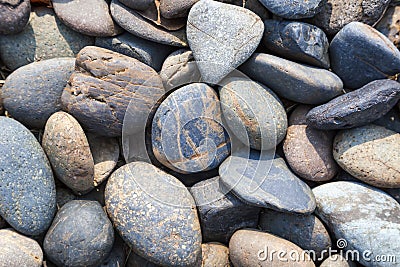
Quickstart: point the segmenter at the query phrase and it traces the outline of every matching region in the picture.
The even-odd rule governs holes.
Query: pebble
[[[41,267],[43,259],[43,253],[41,248],[39,244],[34,240],[24,236],[18,233],[11,229],[2,229],[0,232],[0,266],[15,267],[27,266],[32,267]]]
[[[6,220],[14,229],[23,234],[28,235],[38,235],[44,232],[50,225],[56,210],[56,196],[54,179],[50,165],[43,150],[32,133],[21,124],[12,118],[0,117],[0,216]]]
[[[390,2],[390,0],[349,0],[345,1],[339,0],[328,0],[322,1],[323,5],[321,11],[311,19],[311,23],[323,29],[326,34],[333,35],[339,31],[346,25],[352,22],[360,22],[372,25],[379,20],[386,8]]]
[[[400,98],[400,83],[390,80],[376,80],[369,83],[361,88],[346,94],[340,96],[323,105],[313,108],[307,115],[307,121],[310,126],[319,129],[326,130],[345,129],[365,125],[378,119],[390,111],[396,105]]]
[[[387,114],[372,123],[374,124],[385,127],[386,128],[393,131],[400,133],[400,112],[398,108],[396,107],[395,107],[387,113]]]
[[[229,249],[225,246],[222,244],[218,243],[214,242],[216,243],[210,243],[202,244],[202,267],[230,267],[231,265],[229,259]]]
[[[77,120],[72,116],[64,112],[57,112],[51,116],[47,122],[43,135],[42,146],[47,155],[55,173],[56,177],[71,189],[78,195],[87,193],[94,188],[94,162],[87,138],[83,130]]]
[[[170,94],[160,105],[155,113],[152,123],[151,135],[152,145],[152,150],[155,157],[161,164],[179,173],[194,173],[214,169],[229,155],[230,149],[229,139],[222,125],[220,104],[216,92],[210,87],[202,83],[195,83],[182,87]]]
[[[219,168],[219,174],[221,178],[221,182],[228,192],[230,190],[238,197],[247,203],[258,207],[269,208],[279,211],[302,214],[309,214],[313,212],[315,208],[315,200],[310,188],[290,171],[284,160],[277,155],[274,158],[273,151],[258,153],[260,152],[254,150],[249,152],[245,150],[240,150],[229,157],[223,162]]]
[[[234,267],[235,266],[263,266],[286,267],[292,266],[303,267],[315,267],[314,263],[308,255],[298,246],[284,239],[275,236],[271,234],[262,232],[254,229],[245,229],[235,232],[229,243],[229,247],[230,259]],[[297,255],[302,255],[297,259],[291,259],[290,254]],[[282,251],[284,253],[276,253]],[[275,254],[270,252],[275,251]]]
[[[336,254],[332,255],[326,259],[321,263],[320,267],[357,267],[357,265],[351,261],[346,260],[341,254]]]
[[[271,89],[280,96],[293,101],[305,104],[322,104],[334,98],[342,93],[343,88],[343,84],[340,78],[333,73],[327,70],[301,64],[271,55],[260,53],[255,53],[249,60],[240,67],[240,70],[251,78],[262,83]]]
[[[95,46],[106,48],[133,58],[134,58],[151,67],[157,71],[161,70],[162,65],[167,56],[173,51],[173,47],[152,42],[138,37],[126,32],[122,34],[115,37],[100,38],[96,38]]]
[[[111,223],[100,204],[94,201],[89,201],[73,200],[64,205],[58,212],[50,228],[45,237],[43,245],[44,250],[48,258],[58,266],[97,266],[103,262],[109,255],[112,249],[114,238],[114,231]]]
[[[65,57],[73,57],[85,46],[94,44],[94,39],[76,32],[64,25],[55,15],[53,9],[42,7],[35,7],[31,13],[29,22],[22,32],[12,35],[2,36],[0,39],[0,52],[2,60],[9,69],[14,70],[20,67],[35,61],[39,61],[47,59]]]
[[[253,12],[245,8],[209,0],[203,0],[196,3],[191,9],[189,13],[187,25],[187,36],[188,42],[203,78],[206,82],[216,84],[237,67],[247,60],[256,49],[260,42],[264,31],[264,26],[260,18]]]
[[[23,30],[28,22],[31,9],[31,5],[29,0],[15,1],[17,0],[2,0],[0,3],[0,25],[3,25],[0,29],[0,35],[15,34]]]
[[[185,17],[187,16],[190,9],[195,3],[199,1],[200,0],[162,0],[160,4],[160,11],[162,16],[166,18],[174,18]]]
[[[179,49],[168,56],[165,60],[162,66],[161,70],[159,74],[163,82],[166,92],[184,85],[201,81],[201,75],[194,58],[191,50],[185,49]]]
[[[151,6],[154,2],[153,0],[120,0],[120,2],[130,8],[137,10],[145,10]]]
[[[357,250],[362,256],[365,251],[371,251],[366,255],[371,259],[378,255],[399,255],[400,245],[399,239],[400,227],[400,204],[384,192],[369,186],[352,182],[335,182],[322,185],[313,189],[317,203],[316,213],[334,234],[337,239],[344,239],[346,242],[345,250]],[[360,256],[360,263],[367,267],[377,266],[373,260],[367,261],[364,257]],[[393,263],[387,262],[379,266],[396,266]]]
[[[110,14],[109,7],[105,0],[91,0],[79,1],[57,0],[52,0],[52,6],[57,16],[64,24],[75,31],[91,36],[112,36],[121,32],[121,28],[114,22]]]
[[[148,117],[148,114],[155,103],[164,93],[164,91],[161,79],[153,69],[146,65],[135,59],[106,49],[92,46],[88,46],[81,50],[77,56],[76,63],[76,70],[72,75],[61,97],[63,110],[69,113],[75,117],[86,131],[94,133],[98,135],[109,137],[119,137],[122,133],[122,126],[126,110],[128,107],[129,103],[133,103],[130,111],[137,115],[131,117],[132,125],[145,125]]]
[[[117,230],[126,243],[138,254],[148,260],[159,265],[176,266],[194,266],[201,261],[201,232],[195,202],[186,187],[176,178],[145,162],[133,162],[121,167],[112,174],[107,183],[105,194],[106,207],[108,214]]]
[[[383,17],[375,27],[378,31],[385,35],[397,48],[400,48],[400,6],[393,6],[388,8]]]
[[[282,57],[318,67],[329,69],[330,63],[328,51],[329,47],[329,41],[325,34],[322,30],[315,26],[307,23],[292,21],[264,20],[264,27],[265,29],[262,42],[269,50]]]
[[[234,134],[243,143],[253,149],[260,150],[269,150],[274,148],[285,138],[287,127],[287,116],[282,103],[276,95],[270,89],[263,85],[244,78],[228,78],[223,81],[219,92],[221,101],[221,108],[227,125]]]
[[[112,0],[110,8],[113,19],[123,28],[127,31],[141,38],[163,44],[174,46],[183,47],[187,46],[187,42],[186,38],[185,29],[182,29],[174,31],[169,31],[157,25],[152,22],[147,20],[134,10],[130,9],[122,4],[117,0]]]
[[[333,144],[334,132],[317,130],[309,126],[309,125],[306,121],[306,115],[312,107],[310,106],[300,105],[295,108],[290,117],[289,124],[286,137],[283,143],[283,150],[288,164],[293,171],[302,178],[312,181],[319,182],[327,181],[333,178],[337,173],[339,168],[333,157]]]
[[[315,16],[321,9],[323,1],[319,0],[302,0],[294,2],[289,0],[282,1],[278,0],[260,0],[261,3],[274,14],[280,17],[287,19],[298,19],[309,18]]]
[[[28,64],[11,73],[7,78],[0,92],[0,96],[3,100],[3,104],[5,108],[11,116],[25,125],[30,128],[43,129],[49,117],[54,113],[61,110],[61,94],[65,87],[70,76],[73,72],[75,64],[75,58],[55,58]]]
[[[225,191],[223,188],[220,188],[220,177],[215,177],[197,183],[191,187],[190,191],[197,205],[200,219],[203,242],[216,242],[227,243],[235,231],[242,228],[256,228],[258,223],[259,218],[260,208],[248,205],[240,200],[230,192]]]
[[[390,78],[400,72],[400,52],[387,37],[368,25],[358,22],[352,22],[344,27],[333,39],[330,46],[331,66],[333,71],[341,78],[346,88],[355,89],[359,88],[374,80]]]
[[[325,257],[324,252],[325,254],[332,245],[331,239],[327,230],[324,225],[316,216],[311,214],[306,216],[279,212],[267,209],[260,213],[260,220],[259,225],[262,230],[287,240],[310,252],[310,256],[315,259]]]
[[[380,126],[372,125],[368,125],[342,131],[335,137],[333,153],[335,159],[340,166],[347,172],[353,176],[367,183],[377,187],[390,188],[396,188],[400,187],[400,134]]]

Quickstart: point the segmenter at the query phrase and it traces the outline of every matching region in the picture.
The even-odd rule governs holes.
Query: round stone
[[[44,239],[43,247],[47,257],[53,262],[59,266],[97,266],[103,262],[110,254],[114,240],[114,231],[111,223],[100,204],[95,201],[91,201],[73,200],[64,205],[58,212],[51,226]]]
[[[377,30],[387,37],[397,48],[400,48],[400,6],[393,6],[388,8],[383,17],[376,26],[375,26]]]
[[[223,267],[230,267],[231,265],[229,259],[229,249],[225,246],[223,244],[217,243],[204,243],[206,244],[202,244],[202,267],[216,267],[214,266]]]
[[[0,216],[6,220],[14,229],[26,235],[38,235],[46,231],[50,225],[56,210],[56,198],[55,185],[51,167],[45,154],[42,148],[32,133],[21,124],[13,119],[0,116]]]
[[[2,35],[11,34],[15,34],[23,30],[28,22],[31,9],[30,0],[0,0],[0,26],[1,24],[0,33]]]
[[[320,11],[323,3],[323,1],[319,0],[298,0],[294,2],[290,0],[259,0],[263,5],[273,13],[278,16],[287,19],[297,19],[308,18],[312,17]]]
[[[22,67],[11,73],[7,78],[0,92],[0,96],[3,100],[4,107],[12,117],[21,122],[26,126],[30,128],[42,129],[45,125],[49,117],[54,113],[61,110],[61,95],[65,87],[70,76],[73,72],[75,64],[75,58],[55,58],[32,63]]]

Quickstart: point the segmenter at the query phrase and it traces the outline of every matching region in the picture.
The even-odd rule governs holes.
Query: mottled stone
[[[273,151],[259,153],[258,151],[252,151],[240,150],[229,157],[223,162],[219,168],[220,181],[225,187],[227,191],[231,190],[238,197],[244,201],[252,205],[287,212],[303,214],[309,214],[313,212],[315,208],[315,200],[310,188],[290,171],[283,159],[278,156],[274,156]]]
[[[154,0],[120,0],[120,2],[130,8],[137,10],[145,10],[149,7],[154,3]]]
[[[362,256],[365,251],[370,251],[367,255],[371,260],[367,261],[364,257],[360,256],[360,263],[367,267],[377,266],[372,259],[378,255],[399,255],[400,245],[399,239],[400,225],[400,204],[384,192],[369,186],[352,182],[335,182],[322,185],[313,189],[317,203],[317,214],[333,233],[337,239],[343,239],[347,241],[347,245],[344,250],[357,250]],[[394,267],[397,263],[387,262],[380,262],[380,266],[387,266]]]
[[[27,266],[32,267],[41,267],[43,259],[43,253],[41,248],[38,243],[34,240],[24,236],[10,229],[4,229],[0,231],[0,266],[15,267]]]
[[[110,14],[109,7],[105,0],[89,0],[81,1],[59,0],[52,0],[52,6],[58,18],[66,25],[72,29],[83,34],[91,36],[112,36],[121,32],[121,28],[114,22]]]
[[[16,0],[0,0],[0,26],[1,24],[0,33],[1,35],[8,34],[14,34],[22,31],[28,22],[31,9],[30,1],[28,0],[14,1]]]
[[[333,151],[332,145],[333,145],[334,132],[324,131],[318,130],[310,127],[306,121],[306,115],[311,108],[311,106],[299,105],[292,113],[289,120],[289,125],[285,139],[283,143],[283,150],[287,161],[292,170],[301,177],[308,180],[318,182],[331,180],[338,172],[338,167],[332,155]]]
[[[264,84],[270,88],[279,95],[287,99],[297,102],[307,104],[321,104],[326,102],[341,94],[343,89],[343,84],[339,77],[327,70],[297,63],[271,55],[259,53],[255,53],[249,60],[240,67],[240,70],[251,78]]]
[[[386,128],[393,131],[400,133],[400,112],[398,108],[396,107],[395,107],[387,113],[387,114],[372,123],[374,124],[385,127]]]
[[[354,263],[350,261],[345,259],[341,254],[335,254],[333,255],[332,255],[326,259],[321,263],[320,267],[355,267],[358,266]]]
[[[148,114],[155,103],[164,93],[164,91],[161,79],[153,69],[146,65],[135,59],[103,48],[88,46],[81,50],[77,56],[76,63],[76,70],[70,78],[61,98],[64,110],[73,115],[80,123],[84,129],[97,135],[112,137],[116,137],[121,136],[123,121],[127,107],[131,103],[131,110],[136,116],[131,116],[132,124],[140,128],[140,125],[145,125],[148,117]]]
[[[220,187],[220,177],[215,177],[198,183],[191,187],[190,191],[198,207],[199,216],[201,225],[201,230],[203,238],[203,242],[217,241],[223,243],[228,243],[230,238],[236,230],[243,228],[256,228],[258,223],[260,208],[248,205],[240,200],[230,192]]]
[[[212,83],[217,83],[237,67],[250,57],[257,47],[261,40],[264,28],[262,21],[255,13],[245,8],[209,0],[203,0],[196,3],[191,9],[189,13],[187,25],[187,36],[189,44],[200,71],[205,82]]]
[[[310,126],[319,129],[328,130],[354,128],[355,127],[365,125],[378,119],[387,113],[396,105],[400,98],[400,83],[392,80],[377,80],[372,82],[371,82],[361,88],[346,94],[340,96],[323,105],[313,108],[307,115],[307,121]]]
[[[83,47],[94,44],[94,39],[76,32],[64,25],[55,15],[53,9],[42,7],[35,7],[31,13],[29,22],[22,32],[12,35],[2,36],[0,39],[0,51],[1,57],[5,64],[9,69],[14,70],[31,62],[54,58],[67,57],[74,57]]]
[[[12,119],[0,116],[0,216],[6,220],[13,228],[22,233],[28,235],[38,235],[46,231],[50,225],[56,210],[56,198],[55,185],[51,167],[43,150],[33,134],[20,123]]]
[[[392,131],[380,126],[372,125],[368,125],[342,131],[335,137],[333,155],[338,164],[346,171],[353,176],[365,182],[374,186],[386,188],[396,188],[400,187],[400,134]]]
[[[190,9],[195,3],[199,1],[200,0],[162,0],[160,6],[160,11],[162,16],[166,18],[186,17],[187,16]]]
[[[400,6],[393,6],[388,8],[383,17],[375,27],[378,31],[385,35],[397,48],[400,48]]]
[[[75,63],[75,58],[55,58],[32,63],[22,67],[11,73],[7,78],[5,83],[0,92],[0,96],[3,100],[4,107],[12,117],[21,122],[28,127],[40,129],[44,127],[49,117],[54,113],[61,110],[61,95],[68,80],[74,69]]]
[[[302,22],[271,20],[264,20],[264,28],[265,28],[262,42],[269,50],[282,57],[296,61],[327,69],[329,68],[330,64],[328,52],[329,42],[324,32],[316,26]]]
[[[125,264],[127,260],[127,255],[128,248],[123,241],[119,235],[115,234],[114,233],[115,238],[114,242],[113,247],[109,255],[98,267],[125,267]]]
[[[166,98],[157,109],[152,122],[151,136],[153,153],[157,160],[165,166],[179,173],[194,173],[214,169],[228,156],[230,149],[229,138],[222,125],[220,104],[216,92],[210,87],[205,84],[199,83],[195,83],[182,87],[175,91]]]
[[[289,267],[293,266],[300,267],[315,267],[315,266],[311,258],[298,246],[284,239],[275,236],[271,234],[262,232],[254,229],[245,229],[235,232],[229,243],[230,260],[234,266],[260,266]],[[300,258],[290,257],[291,254],[298,255]],[[275,253],[271,253],[271,251],[275,251]],[[282,251],[284,253],[276,253]],[[297,253],[293,253],[294,250]]]
[[[107,211],[117,230],[126,243],[140,256],[157,264],[171,266],[196,266],[201,260],[201,232],[195,202],[186,187],[176,178],[158,169],[154,166],[144,162],[134,162],[123,166],[113,173],[109,179],[106,187],[105,196]]]
[[[163,63],[166,58],[172,51],[173,47],[153,42],[143,39],[131,34],[127,32],[115,37],[103,38],[96,38],[95,46],[101,47],[135,58],[145,64],[149,66],[158,71],[160,70]]]
[[[253,149],[262,150],[269,150],[274,148],[285,138],[287,127],[287,116],[284,108],[280,100],[270,89],[263,85],[244,78],[229,78],[222,81],[220,92],[221,107],[227,125],[241,142]]]
[[[314,215],[300,215],[278,212],[266,209],[261,213],[259,224],[262,230],[292,242],[303,249],[310,251],[310,256],[315,259],[326,256],[327,255],[322,255],[323,251],[327,251],[332,245],[331,239],[327,230],[321,221]]]
[[[169,31],[157,25],[152,22],[145,19],[138,13],[122,4],[117,0],[112,0],[110,8],[113,19],[123,28],[127,31],[141,38],[160,43],[169,45],[182,47],[187,46],[187,42],[186,38],[185,29],[182,29],[174,31]]]
[[[164,85],[164,88],[168,91],[172,89],[177,88],[183,85],[189,84],[195,82],[201,82],[201,75],[194,58],[192,51],[185,49],[179,49],[168,56],[165,60],[159,73]]]
[[[46,124],[43,136],[42,143],[43,148],[47,155],[57,178],[70,188],[77,194],[85,194],[94,188],[94,162],[87,138],[83,130],[77,120],[72,116],[64,112],[57,112],[50,117]]]
[[[356,21],[372,25],[379,19],[390,2],[390,0],[345,0],[347,1],[339,0],[328,0],[322,1],[323,5],[321,11],[311,19],[311,23],[323,29],[328,35],[334,35],[346,25],[352,22]]]
[[[53,262],[59,266],[97,266],[103,262],[110,254],[114,240],[114,231],[111,223],[100,204],[94,201],[73,200],[64,205],[58,212],[50,228],[45,237],[43,247],[47,257]]]
[[[260,0],[261,3],[274,14],[280,17],[288,19],[295,19],[308,18],[312,17],[320,11],[322,7],[323,1],[319,0],[301,0],[293,2],[289,0],[285,1],[275,0]]]
[[[359,88],[374,80],[391,78],[400,72],[400,52],[389,39],[373,28],[365,24],[357,22],[352,22],[344,27],[334,38],[331,43],[330,49],[331,63],[332,70],[342,79],[345,87],[354,89]]]
[[[202,267],[229,267],[231,266],[229,260],[229,249],[225,246],[223,244],[217,243],[205,243],[207,244],[202,244]]]

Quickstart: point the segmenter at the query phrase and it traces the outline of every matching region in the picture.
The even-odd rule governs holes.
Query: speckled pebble
[[[217,243],[204,243],[206,244],[202,244],[202,267],[230,267],[231,265],[229,259],[229,251],[228,247],[224,246],[223,244]]]
[[[261,3],[274,14],[280,17],[288,19],[297,19],[308,18],[312,17],[320,11],[324,2],[320,0],[296,0],[295,2],[290,0],[260,0]]]
[[[28,22],[31,9],[31,5],[29,0],[16,1],[14,0],[0,0],[0,24],[1,26],[0,31],[0,35],[9,34],[14,34],[22,31]]]

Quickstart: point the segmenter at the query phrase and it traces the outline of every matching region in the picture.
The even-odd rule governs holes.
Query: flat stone
[[[42,266],[43,257],[43,253],[41,248],[38,243],[34,240],[24,236],[10,229],[4,229],[0,231],[0,266],[16,267],[25,266],[38,267]]]
[[[112,249],[114,238],[114,231],[111,223],[100,204],[94,201],[73,200],[64,205],[58,212],[54,220],[52,225],[46,235],[44,240],[43,247],[47,257],[58,266],[97,266],[103,262],[109,255]]]
[[[110,14],[109,6],[105,0],[90,0],[80,1],[58,0],[52,0],[52,6],[57,16],[63,23],[72,29],[83,34],[91,36],[112,36],[121,32],[121,28],[114,22]]]
[[[313,251],[309,254],[312,259],[316,259],[327,256],[321,253],[325,253],[332,245],[331,239],[327,230],[321,221],[314,215],[299,215],[279,212],[267,209],[260,213],[260,220],[259,224],[261,229],[262,230],[292,242],[307,251]]]
[[[64,25],[56,16],[52,9],[43,7],[35,7],[31,13],[28,25],[24,29],[23,31],[17,34],[4,36],[0,37],[0,52],[2,60],[9,69],[14,70],[20,67],[35,61],[39,61],[47,59],[65,57],[74,57],[85,46],[94,44],[94,39],[76,32]]]
[[[76,61],[76,70],[71,76],[67,86],[64,90],[61,97],[63,109],[74,116],[80,123],[84,129],[97,135],[111,137],[118,137],[122,135],[122,126],[126,110],[131,102],[131,110],[136,116],[131,116],[132,124],[138,127],[146,124],[148,114],[153,106],[160,97],[164,94],[164,90],[161,79],[153,69],[146,65],[135,59],[103,48],[88,46],[81,50],[78,55]]]
[[[194,173],[214,169],[229,155],[230,149],[230,145],[229,138],[222,124],[220,103],[216,92],[210,87],[202,83],[194,83],[189,85],[182,87],[170,94],[159,106],[153,118],[151,129],[152,150],[155,157],[161,164],[179,173]]]
[[[400,72],[400,52],[387,37],[368,25],[358,22],[352,22],[344,27],[335,37],[332,41],[330,47],[331,65],[332,69],[343,81],[345,87],[353,89],[359,88],[375,80],[390,78]]]
[[[392,6],[387,9],[384,16],[383,17],[375,27],[378,31],[385,35],[397,48],[400,48],[400,6]]]
[[[317,203],[316,213],[335,235],[336,239],[345,239],[347,246],[343,246],[345,251],[352,250],[358,250],[360,257],[360,263],[364,266],[368,267],[377,266],[374,260],[377,255],[399,255],[400,244],[399,240],[400,224],[400,204],[384,192],[369,186],[352,182],[336,182],[324,184],[313,189]],[[388,261],[379,263],[380,266],[393,266],[397,265]],[[365,251],[369,251],[366,258],[362,256]]]
[[[334,35],[346,25],[356,21],[372,25],[379,20],[386,8],[390,2],[390,0],[350,0],[346,1],[338,0],[328,0],[322,1],[323,5],[321,11],[311,19],[311,23],[323,29],[328,35]]]
[[[264,23],[264,28],[265,28],[262,42],[269,50],[280,56],[288,59],[323,68],[328,69],[330,65],[328,50],[329,46],[329,41],[325,34],[322,30],[315,26],[307,23],[291,21],[265,20]]]
[[[342,131],[335,137],[333,155],[338,164],[347,172],[353,176],[365,182],[374,186],[386,188],[400,188],[400,134],[380,126],[372,125],[367,125],[360,127]]]
[[[346,94],[340,96],[323,105],[313,108],[307,115],[307,121],[310,126],[319,129],[328,130],[354,128],[355,127],[365,125],[378,119],[387,113],[396,105],[400,98],[400,83],[392,80],[377,80],[372,82],[371,82],[361,88]]]
[[[315,266],[311,258],[298,246],[284,239],[275,236],[271,234],[262,232],[254,229],[245,229],[235,232],[229,243],[230,260],[234,266],[262,266],[287,267],[291,266],[306,267],[313,267]],[[290,255],[301,255],[302,257],[291,259]],[[279,252],[283,250],[283,253],[271,253],[271,251]]]
[[[332,255],[326,259],[321,263],[320,267],[357,267],[357,265],[353,262],[346,260],[342,255],[338,254],[333,254],[335,255]]]
[[[162,16],[166,18],[170,18],[185,17],[188,15],[190,9],[195,3],[199,1],[200,0],[162,0],[160,6],[160,11]]]
[[[56,196],[54,180],[50,164],[43,150],[32,133],[16,120],[0,116],[0,216],[6,220],[14,229],[26,235],[38,235],[46,231],[50,225],[56,210]]]
[[[319,0],[302,0],[294,2],[288,0],[284,1],[274,0],[260,0],[261,3],[274,14],[280,17],[287,19],[296,19],[309,18],[314,16],[320,11],[322,7],[323,1]]]
[[[102,47],[117,52],[136,59],[158,71],[160,70],[163,63],[169,54],[173,51],[173,47],[153,42],[143,39],[131,34],[126,32],[122,34],[115,37],[101,38],[96,38],[95,46]]]
[[[387,114],[372,123],[374,124],[385,127],[386,128],[393,131],[400,133],[400,112],[398,108],[396,107],[395,107],[387,113]]]
[[[201,81],[201,75],[194,58],[192,51],[185,49],[179,49],[168,56],[165,60],[159,73],[164,85],[164,88],[168,91],[181,86],[192,83]]]
[[[285,138],[287,127],[287,116],[283,105],[275,93],[265,86],[245,78],[228,78],[222,82],[220,91],[221,107],[227,125],[241,142],[253,149],[260,150],[269,150],[274,148]]]
[[[31,9],[30,1],[28,0],[14,1],[16,0],[0,0],[0,25],[3,25],[0,29],[0,35],[11,34],[15,34],[23,30],[28,22]]]
[[[145,10],[149,7],[154,3],[154,0],[120,0],[120,2],[130,8],[137,10]]]
[[[293,101],[305,104],[321,104],[326,102],[341,94],[343,89],[343,84],[340,78],[333,73],[327,70],[301,64],[271,55],[259,53],[255,53],[249,60],[240,67],[240,70],[253,79],[262,83],[271,89],[280,96]]]
[[[22,67],[11,73],[7,78],[0,92],[0,98],[2,98],[4,106],[11,116],[25,125],[30,128],[43,129],[49,117],[54,113],[61,110],[61,95],[65,87],[70,76],[73,72],[75,64],[75,58],[55,58],[32,63]]]
[[[223,188],[220,188],[220,177],[215,177],[197,183],[191,187],[190,191],[197,205],[200,219],[203,242],[208,242],[215,241],[223,243],[227,243],[235,231],[242,228],[256,228],[258,224],[259,214],[261,210],[259,207],[250,206],[240,200],[230,192],[225,191]]]
[[[318,130],[310,127],[306,121],[306,115],[312,107],[311,106],[299,105],[292,113],[289,120],[289,125],[286,137],[283,143],[283,150],[288,164],[293,171],[302,178],[312,181],[320,182],[332,179],[337,173],[339,168],[333,157],[333,144],[334,132]]]
[[[224,246],[223,244],[217,243],[205,243],[207,244],[202,244],[202,267],[216,267],[214,266],[223,267],[230,267],[231,265],[229,259],[229,251],[228,247]]]
[[[114,172],[109,179],[106,188],[105,196],[107,212],[120,235],[133,251],[153,263],[165,266],[197,266],[201,260],[201,232],[195,202],[187,189],[178,179],[145,162],[133,162],[123,166]]]
[[[242,200],[254,206],[273,209],[279,211],[302,214],[309,214],[313,212],[315,208],[315,200],[310,188],[290,171],[283,159],[278,156],[274,156],[273,151],[259,153],[258,151],[252,151],[240,150],[229,157],[223,162],[219,168],[219,174],[221,178],[221,182],[227,191],[231,191]]]
[[[76,119],[67,113],[63,112],[57,112],[50,117],[46,124],[43,136],[42,143],[43,148],[47,155],[55,173],[56,177],[71,189],[77,194],[84,194],[90,191],[94,188],[94,162],[87,138],[83,130]]]
[[[117,0],[112,0],[110,8],[113,19],[123,28],[127,31],[141,38],[163,44],[181,47],[187,46],[187,42],[186,38],[185,29],[181,29],[176,31],[169,31],[157,25],[152,22],[145,19],[140,14],[133,10],[122,4]]]
[[[200,71],[205,82],[212,83],[217,83],[237,67],[250,57],[257,47],[261,40],[264,28],[262,21],[255,13],[245,8],[209,0],[202,0],[194,5],[189,12],[187,28],[187,36],[189,44]]]

